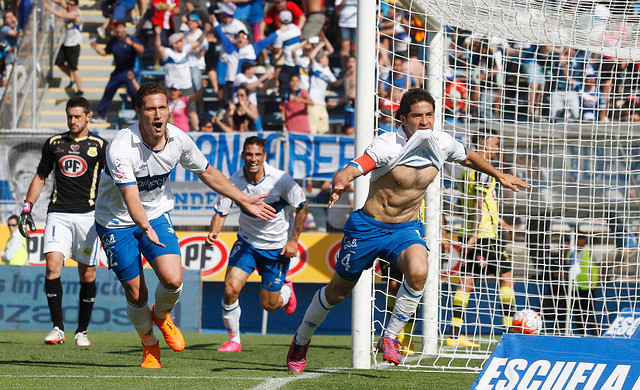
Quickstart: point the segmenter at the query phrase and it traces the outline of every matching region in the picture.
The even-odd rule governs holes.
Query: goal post
[[[459,165],[446,164],[425,195],[425,238],[429,248],[429,277],[414,325],[402,333],[407,345],[413,342],[413,353],[404,353],[403,366],[422,369],[479,371],[517,310],[532,309],[542,314],[544,335],[601,336],[624,316],[638,317],[640,286],[638,240],[640,213],[640,2],[574,0],[560,1],[538,0],[383,0],[376,11],[364,6],[358,9],[356,132],[356,154],[361,153],[375,132],[387,127],[403,91],[418,86],[428,89],[436,99],[436,130],[446,131],[472,149],[482,153],[498,168],[528,181],[532,189],[515,193],[497,186],[484,192],[492,197],[486,211],[476,207],[488,199],[479,191],[481,178],[465,177]],[[383,267],[376,267],[367,294],[354,293],[354,317],[369,316],[369,323],[354,320],[353,364],[361,369],[382,360],[372,354],[391,313],[393,276]],[[474,272],[463,267],[468,250],[469,220],[485,212],[488,220],[477,248],[496,244],[496,249],[507,261],[494,271],[483,256],[466,261],[479,264]],[[363,206],[367,183],[356,187],[356,207]],[[468,293],[460,282],[472,274],[473,286]],[[448,340],[462,333],[470,342],[464,345]],[[492,146],[484,142],[489,137],[500,141]]]

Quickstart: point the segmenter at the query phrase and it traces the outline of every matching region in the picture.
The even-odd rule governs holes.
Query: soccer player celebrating
[[[292,282],[285,280],[291,259],[298,254],[297,242],[306,220],[307,211],[306,198],[302,189],[290,175],[267,164],[264,139],[255,136],[245,139],[242,156],[244,163],[243,168],[231,176],[230,180],[235,186],[248,195],[259,193],[269,193],[264,201],[274,207],[277,211],[275,219],[263,221],[242,212],[239,219],[238,238],[231,252],[225,278],[225,293],[222,301],[223,321],[230,338],[218,351],[225,352],[241,352],[240,331],[240,318],[241,312],[238,297],[251,273],[257,268],[262,278],[260,297],[261,307],[270,312],[282,307],[288,315],[295,311],[297,304]],[[221,196],[216,206],[216,212],[211,221],[211,229],[207,239],[207,244],[212,244],[216,239],[231,208],[232,200]],[[293,227],[289,236],[290,221],[294,215]]]
[[[371,172],[371,181],[368,196],[363,208],[354,212],[344,226],[344,236],[332,280],[315,294],[293,339],[287,357],[287,364],[290,372],[302,372],[306,365],[306,355],[313,333],[333,307],[344,300],[356,284],[363,270],[371,267],[376,257],[386,258],[392,266],[399,269],[404,275],[404,281],[399,289],[389,323],[378,343],[378,349],[384,353],[383,360],[397,364],[401,362],[399,348],[401,344],[396,338],[408,320],[414,314],[421,299],[428,272],[427,259],[427,248],[422,236],[425,226],[417,219],[420,206],[427,187],[434,179],[446,160],[453,161],[496,177],[501,184],[515,191],[520,187],[527,188],[527,184],[514,176],[499,171],[474,151],[469,150],[447,133],[433,129],[434,117],[434,98],[424,89],[411,89],[403,95],[396,116],[402,125],[397,132],[386,133],[376,138],[361,157],[354,160],[334,176],[329,207],[333,205],[345,191],[351,188],[353,179]]]
[[[165,88],[154,82],[141,85],[136,95],[135,106],[139,121],[129,128],[122,130],[115,136],[107,149],[105,175],[99,186],[99,195],[96,205],[96,228],[108,258],[109,264],[124,288],[127,305],[127,315],[140,337],[143,345],[143,360],[141,366],[147,368],[160,368],[160,347],[153,331],[153,322],[161,331],[169,347],[178,352],[185,348],[184,338],[171,319],[171,312],[177,302],[182,290],[182,266],[179,244],[169,216],[173,206],[173,196],[166,182],[171,172],[178,164],[191,171],[205,184],[216,192],[232,199],[246,211],[262,219],[274,218],[274,208],[261,201],[266,195],[246,195],[233,186],[221,172],[209,165],[207,160],[190,137],[177,127],[167,123],[170,115]],[[155,295],[155,303],[150,309],[148,305],[148,292],[142,272],[141,253],[148,260],[159,280]]]
[[[65,342],[62,305],[63,290],[61,280],[61,273],[67,254],[78,263],[78,271],[80,282],[78,324],[75,336],[76,344],[80,346],[91,346],[87,333],[96,294],[95,267],[98,262],[99,248],[95,230],[93,227],[96,190],[105,161],[105,150],[107,142],[88,130],[88,124],[91,118],[91,105],[84,97],[74,97],[67,102],[66,109],[68,132],[52,136],[45,143],[39,165],[28,190],[19,222],[19,231],[25,238],[29,238],[29,231],[35,231],[35,225],[31,213],[33,205],[39,197],[50,173],[54,171],[54,186],[49,203],[45,231],[43,252],[46,260],[45,289],[53,328],[45,338],[45,344],[58,344]]]

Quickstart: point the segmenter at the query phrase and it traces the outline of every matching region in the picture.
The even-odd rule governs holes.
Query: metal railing
[[[42,7],[42,0],[37,0],[34,4],[30,14],[29,21],[25,27],[19,44],[15,51],[15,58],[2,99],[0,110],[1,131],[6,129],[29,128],[33,129],[37,128],[39,112],[48,88],[53,72],[55,57],[64,39],[65,29],[64,20],[56,17]]]

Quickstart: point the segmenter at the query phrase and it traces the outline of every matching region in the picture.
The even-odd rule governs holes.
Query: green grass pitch
[[[186,350],[174,353],[161,339],[161,354],[162,370],[143,369],[139,367],[142,351],[138,337],[134,332],[126,333],[90,332],[91,347],[79,347],[75,345],[72,331],[67,332],[67,342],[60,345],[44,345],[45,332],[1,331],[0,336],[0,389],[90,389],[95,390],[118,389],[131,390],[154,389],[349,389],[442,389],[449,390],[469,388],[477,374],[466,373],[434,373],[396,368],[364,370],[351,369],[350,336],[315,336],[309,349],[307,370],[302,374],[288,374],[285,361],[292,335],[242,335],[243,351],[239,353],[222,353],[215,350],[228,339],[226,334],[186,334]]]

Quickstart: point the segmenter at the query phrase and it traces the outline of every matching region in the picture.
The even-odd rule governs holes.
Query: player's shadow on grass
[[[54,361],[44,361],[22,360],[0,360],[0,366],[5,364],[16,365],[49,367],[58,368],[64,367],[69,368],[77,367],[78,368],[86,368],[87,366],[96,367],[111,368],[113,367],[128,368],[132,366],[129,364],[113,364],[111,363],[99,364],[84,362],[66,362],[58,360]]]

